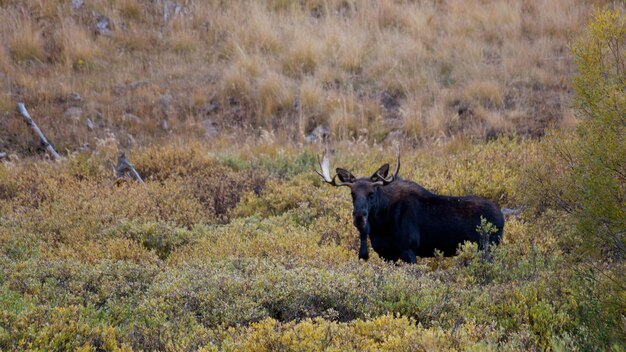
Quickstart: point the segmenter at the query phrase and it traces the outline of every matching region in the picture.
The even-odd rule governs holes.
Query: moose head
[[[400,166],[400,153],[398,147],[396,168],[392,174],[388,176],[390,168],[389,164],[384,164],[373,174],[369,177],[356,178],[352,173],[345,169],[341,168],[336,168],[336,174],[331,177],[330,166],[330,160],[326,152],[320,163],[321,172],[315,170],[323,179],[327,183],[336,187],[343,186],[350,187],[353,204],[353,222],[360,234],[361,240],[361,248],[359,254],[359,258],[368,260],[367,245],[367,237],[370,231],[370,227],[368,218],[376,209],[381,200],[380,187],[388,185],[398,178],[398,174]]]

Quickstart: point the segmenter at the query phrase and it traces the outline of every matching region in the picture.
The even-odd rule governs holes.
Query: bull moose
[[[320,163],[321,172],[316,171],[326,183],[336,186],[346,186],[350,188],[353,202],[353,222],[360,235],[360,243],[359,258],[365,260],[369,258],[367,240],[369,236],[373,250],[386,260],[393,261],[401,260],[410,263],[416,263],[416,257],[432,257],[437,249],[447,256],[455,255],[458,245],[466,241],[481,243],[477,228],[481,222],[481,217],[494,225],[497,231],[489,236],[488,243],[499,243],[504,225],[504,217],[497,205],[486,199],[476,196],[453,197],[434,194],[416,183],[399,177],[400,159],[400,151],[398,147],[396,167],[393,174],[389,175],[389,164],[384,164],[370,177],[357,178],[345,169],[337,168],[336,175],[331,177],[329,156],[325,153]]]

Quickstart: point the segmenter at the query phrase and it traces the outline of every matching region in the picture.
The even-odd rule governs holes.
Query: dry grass
[[[11,34],[6,42],[9,43],[9,49],[12,59],[18,64],[30,61],[43,61],[45,57],[44,41],[41,32],[29,16],[20,16],[7,23]]]
[[[222,129],[248,127],[280,130],[297,140],[320,124],[329,126],[336,139],[361,137],[382,141],[393,130],[415,140],[430,140],[460,135],[481,138],[500,133],[542,134],[548,124],[571,126],[571,112],[566,102],[570,93],[569,79],[574,70],[566,46],[587,18],[591,6],[585,1],[470,1],[452,0],[432,2],[360,1],[279,1],[187,2],[179,15],[164,23],[161,2],[131,0],[115,1],[93,0],[77,11],[72,11],[69,2],[28,1],[4,1],[0,16],[0,70],[7,85],[1,108],[0,148],[26,151],[35,147],[30,136],[12,128],[17,117],[11,106],[18,100],[25,100],[53,142],[63,149],[74,149],[79,142],[92,142],[112,132],[122,140],[132,133],[133,139],[148,142],[166,135],[203,136],[200,122],[210,120]],[[91,112],[78,124],[58,126],[64,111],[76,104]],[[97,35],[94,29],[98,15],[109,17],[112,36]],[[124,112],[138,116],[143,122],[131,132],[120,121]],[[162,129],[163,110],[169,111],[167,132]],[[86,130],[86,117],[97,123],[94,131]],[[70,93],[81,94],[82,102],[71,102]],[[459,113],[459,107],[470,109],[471,115]]]
[[[62,25],[59,31],[56,35],[58,38],[61,54],[61,62],[67,66],[77,71],[87,69],[96,65],[96,60],[102,55],[102,51],[96,41],[92,40],[88,31],[70,20],[66,20]],[[70,74],[73,72],[67,72]]]

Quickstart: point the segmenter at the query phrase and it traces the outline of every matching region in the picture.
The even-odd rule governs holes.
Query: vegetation
[[[375,255],[366,264],[357,260],[358,239],[351,223],[349,195],[324,185],[312,171],[315,161],[312,150],[299,150],[274,144],[247,145],[237,152],[212,149],[213,157],[203,145],[139,148],[130,155],[138,169],[146,172],[146,184],[113,181],[112,172],[101,166],[116,154],[114,148],[101,154],[81,155],[62,163],[31,161],[3,164],[0,168],[2,271],[0,337],[1,349],[152,349],[263,350],[316,348],[388,350],[423,349],[573,349],[596,327],[579,318],[578,311],[590,307],[563,242],[574,230],[560,210],[548,210],[536,216],[509,218],[503,243],[485,256],[474,243],[463,246],[456,258],[421,258],[416,265],[400,265],[384,262]],[[537,142],[514,139],[503,139],[456,150],[452,144],[404,153],[403,174],[438,192],[451,194],[482,193],[508,207],[520,203],[518,169],[537,156]],[[339,164],[353,166],[357,172],[375,169],[390,154],[363,144],[338,145]],[[228,203],[220,188],[239,181],[239,202]],[[223,200],[227,209],[223,217],[215,217],[214,202],[206,200]],[[287,172],[277,172],[282,162],[303,167]],[[197,186],[198,179],[213,190]]]
[[[538,208],[549,206],[565,211],[576,229],[568,239],[581,279],[581,292],[584,298],[595,303],[580,310],[582,318],[601,328],[589,332],[590,345],[598,341],[614,341],[624,334],[623,315],[626,304],[624,293],[626,278],[624,270],[626,263],[626,153],[626,86],[626,22],[621,12],[604,9],[597,11],[593,21],[572,48],[579,71],[574,80],[576,95],[575,102],[583,120],[575,132],[558,133],[544,140],[541,155],[541,164],[530,168],[528,181],[534,183],[528,198]]]
[[[69,0],[2,0],[0,12],[0,150],[25,154],[39,149],[13,107],[21,99],[60,152],[73,151],[87,142],[93,148],[99,140],[114,135],[125,148],[182,136],[204,138],[207,128],[240,135],[242,128],[257,138],[260,130],[270,130],[298,142],[320,124],[329,127],[334,139],[365,138],[375,142],[400,134],[417,144],[447,137],[463,136],[481,139],[512,133],[541,137],[546,127],[572,125],[570,77],[574,67],[566,42],[580,31],[589,13],[590,1],[580,0],[527,1],[521,0],[376,1],[334,0],[271,1],[253,0],[221,1],[181,1],[179,14],[164,21],[162,1],[128,0],[90,0],[74,11]],[[95,25],[103,18],[106,31],[98,32]]]
[[[421,259],[417,265],[395,265],[374,257],[367,263],[357,261],[358,239],[351,223],[349,195],[323,184],[312,171],[316,163],[312,153],[270,145],[247,146],[235,154],[223,150],[211,158],[203,145],[139,149],[130,155],[136,167],[146,173],[146,184],[113,181],[102,164],[116,153],[78,156],[63,163],[34,161],[3,165],[0,180],[2,215],[2,290],[1,345],[3,349],[129,348],[138,349],[193,349],[201,347],[225,349],[268,348],[302,348],[320,342],[318,334],[328,335],[328,344],[338,349],[402,348],[403,344],[456,348],[504,345],[516,348],[546,347],[559,343],[570,344],[575,325],[568,313],[573,303],[559,291],[571,289],[564,278],[574,273],[559,269],[564,258],[549,222],[560,220],[551,213],[541,217],[543,224],[532,224],[521,219],[510,219],[504,244],[493,250],[493,260],[483,261],[476,245],[467,245],[456,258]],[[515,173],[534,149],[534,142],[504,139],[453,152],[444,147],[405,153],[404,173],[436,191],[458,194],[470,192],[498,198],[503,205],[516,204]],[[386,154],[365,145],[347,145],[338,149],[339,163],[361,170],[373,170]],[[224,201],[219,185],[245,180],[239,203],[229,206],[224,218],[215,217],[212,196]],[[281,160],[280,153],[291,165],[306,159],[306,168],[262,182],[277,164],[263,164],[260,160]],[[216,187],[212,192],[195,185],[198,181]],[[461,185],[448,182],[449,178],[469,180]],[[511,182],[500,182],[506,174]]]
[[[164,23],[160,1],[89,1],[81,9],[69,11],[69,1],[0,1],[0,67],[0,106],[6,117],[0,120],[0,147],[10,154],[0,162],[0,350],[73,350],[96,351],[164,350],[242,351],[311,350],[423,351],[428,350],[615,350],[626,350],[624,268],[626,114],[624,54],[626,31],[620,5],[590,13],[585,1],[448,1],[428,2],[278,1],[186,2],[180,14]],[[301,134],[322,123],[331,129],[334,163],[366,175],[393,158],[393,150],[381,141],[390,136],[403,139],[401,175],[435,192],[452,195],[478,194],[508,208],[529,205],[522,213],[508,217],[501,245],[483,248],[466,242],[455,257],[419,258],[416,265],[384,262],[373,251],[368,262],[357,260],[359,241],[352,223],[350,197],[341,189],[326,186],[314,172],[321,146],[302,143]],[[43,159],[12,107],[13,99],[25,99],[44,131],[67,158],[57,162]],[[115,178],[111,163],[123,149],[146,183]],[[111,34],[94,34],[94,22],[99,14],[109,17]],[[575,89],[573,101],[582,118],[574,131],[566,90]],[[550,123],[562,128],[541,139],[532,139]],[[581,33],[571,46],[572,59],[565,49],[568,33]],[[494,229],[486,221],[476,229],[485,236]],[[64,114],[69,107],[81,107],[80,114]],[[574,63],[579,73],[569,77]],[[75,150],[87,141],[91,148]]]

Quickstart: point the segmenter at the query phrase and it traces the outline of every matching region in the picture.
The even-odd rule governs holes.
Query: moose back
[[[481,217],[495,226],[496,232],[489,235],[488,243],[499,243],[504,228],[504,217],[498,206],[489,200],[475,196],[454,197],[434,194],[412,181],[401,179],[398,175],[400,164],[400,154],[398,149],[396,169],[389,175],[389,164],[384,164],[370,177],[357,178],[345,169],[337,168],[336,175],[331,177],[330,168],[330,161],[326,153],[320,163],[321,172],[317,172],[326,182],[334,186],[346,186],[350,188],[353,202],[353,222],[360,235],[359,259],[369,259],[367,240],[369,236],[372,247],[383,259],[393,261],[401,260],[410,263],[416,263],[416,256],[431,257],[437,249],[447,256],[455,255],[459,244],[468,241],[481,243],[477,228],[481,223]]]

